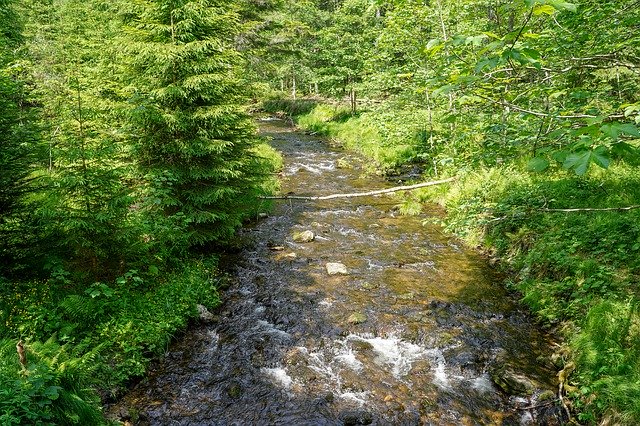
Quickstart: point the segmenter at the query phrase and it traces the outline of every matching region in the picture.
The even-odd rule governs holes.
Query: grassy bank
[[[82,292],[75,291],[72,284],[61,277],[44,282],[3,283],[3,300],[0,348],[0,423],[4,425],[49,424],[100,424],[104,422],[100,409],[101,400],[115,397],[129,381],[144,374],[150,361],[165,352],[173,337],[198,316],[198,303],[212,309],[219,304],[217,289],[221,279],[214,258],[188,262],[172,273],[161,277],[149,272],[129,271],[112,283],[96,283]],[[17,339],[22,339],[26,357],[25,363],[22,367],[15,347]]]
[[[470,129],[456,128],[463,136],[453,136],[444,143],[430,136],[447,127],[446,122],[432,133],[425,130],[429,112],[418,110],[402,111],[387,107],[351,114],[346,108],[333,105],[316,105],[295,118],[300,127],[326,136],[374,160],[377,171],[388,172],[405,163],[418,163],[424,171],[425,179],[455,175],[460,178],[452,185],[424,190],[406,196],[414,202],[437,201],[446,207],[448,213],[443,224],[448,231],[465,239],[470,245],[482,247],[498,259],[511,278],[506,284],[521,294],[522,299],[545,326],[552,327],[564,335],[567,347],[562,350],[558,366],[568,378],[563,386],[579,421],[584,423],[635,424],[640,417],[640,321],[638,297],[638,278],[640,274],[640,209],[599,211],[595,210],[557,211],[563,209],[606,209],[640,204],[640,170],[622,163],[613,165],[607,170],[592,170],[582,177],[558,168],[540,174],[527,171],[526,156],[515,147],[478,146],[480,137]]]

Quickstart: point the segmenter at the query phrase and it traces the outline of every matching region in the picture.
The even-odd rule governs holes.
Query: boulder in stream
[[[315,235],[313,231],[307,230],[300,232],[294,232],[293,235],[293,241],[299,243],[307,243],[312,241],[315,239]]]
[[[197,307],[199,318],[201,321],[206,322],[212,322],[215,318],[215,316],[204,306],[198,303]]]
[[[503,365],[492,370],[490,374],[492,380],[501,390],[510,395],[524,396],[533,394],[535,387],[531,380],[521,374],[516,373],[514,370],[507,365]]]
[[[326,270],[329,276],[330,275],[348,275],[348,271],[346,266],[344,264],[335,262],[336,263],[331,262],[326,264]]]

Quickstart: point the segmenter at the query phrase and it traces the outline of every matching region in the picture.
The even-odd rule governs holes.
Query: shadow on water
[[[132,392],[111,410],[112,415],[143,425],[329,425],[340,424],[409,425],[562,424],[564,412],[551,400],[542,399],[554,393],[554,372],[546,366],[551,340],[536,328],[500,284],[500,278],[479,255],[443,234],[436,225],[424,225],[425,217],[406,217],[398,215],[389,196],[314,202],[279,202],[271,216],[239,233],[246,243],[243,252],[225,259],[235,281],[226,292],[215,324],[198,326],[173,346],[168,354]],[[295,132],[278,122],[263,122],[261,128],[285,158],[282,192],[313,195],[359,191],[388,186],[386,181],[361,175],[361,159],[328,148],[321,140]],[[293,233],[311,229],[316,236],[312,242],[294,242]],[[327,263],[341,263],[348,273],[328,275]],[[434,208],[426,217],[439,214]]]

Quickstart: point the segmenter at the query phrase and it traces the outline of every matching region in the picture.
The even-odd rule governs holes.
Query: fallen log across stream
[[[314,201],[317,200],[326,200],[340,198],[352,198],[378,195],[403,191],[408,191],[420,188],[438,185],[451,182],[457,179],[456,177],[452,177],[446,179],[421,183],[412,185],[399,186],[386,189],[357,193],[350,193],[334,194],[323,196],[299,196],[295,195],[275,196],[266,196],[260,197],[261,199],[304,200]]]

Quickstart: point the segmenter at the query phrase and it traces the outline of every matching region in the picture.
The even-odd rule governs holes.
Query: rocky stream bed
[[[138,425],[494,425],[561,424],[566,421],[564,410],[556,397],[555,369],[550,361],[553,341],[539,329],[501,285],[501,278],[482,256],[448,236],[431,220],[441,214],[435,206],[419,216],[400,216],[391,195],[321,201],[277,201],[273,213],[241,231],[245,249],[224,259],[233,278],[230,287],[223,292],[223,305],[214,315],[216,320],[193,327],[128,395],[110,409],[111,416]],[[393,186],[384,179],[363,175],[363,161],[314,137],[301,134],[276,119],[261,122],[262,131],[285,158],[282,182],[282,193],[313,195],[362,191]]]

